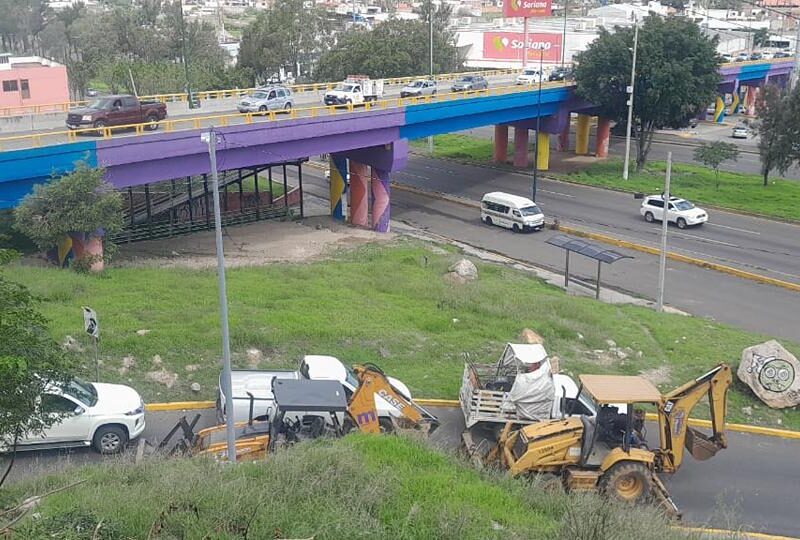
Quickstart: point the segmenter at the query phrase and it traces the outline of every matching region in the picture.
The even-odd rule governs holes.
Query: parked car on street
[[[400,94],[401,98],[410,97],[415,97],[427,95],[435,95],[437,92],[437,84],[435,80],[427,80],[421,79],[412,82],[402,88]]]
[[[282,111],[290,111],[294,105],[293,96],[290,89],[282,86],[268,86],[256,90],[252,93],[245,97],[238,103],[237,107],[240,113],[255,112]]]
[[[141,435],[145,428],[145,418],[144,403],[140,395],[132,388],[123,385],[86,382],[76,378],[63,387],[54,385],[49,387],[46,393],[41,396],[36,406],[45,412],[61,416],[60,420],[39,435],[31,435],[19,441],[18,450],[46,449],[91,446],[101,454],[113,454],[122,451],[128,443]],[[10,450],[8,442],[4,444],[0,443],[0,450]]]
[[[69,129],[77,129],[90,127],[100,128],[147,123],[146,129],[153,131],[157,129],[159,121],[164,120],[167,116],[166,104],[153,101],[141,101],[134,95],[110,95],[98,98],[89,103],[86,107],[72,109],[68,112],[66,124]]]
[[[705,210],[697,207],[689,201],[676,197],[670,197],[667,215],[668,222],[673,223],[680,229],[684,229],[689,226],[701,225],[708,221],[708,216]],[[664,201],[662,195],[652,195],[644,198],[640,209],[640,213],[649,224],[655,221],[662,221],[664,216]]]
[[[549,76],[548,81],[555,81],[574,80],[574,72],[571,68],[565,67],[558,67],[553,70]]]
[[[518,85],[527,85],[538,84],[542,76],[541,72],[538,69],[528,68],[523,70],[521,74],[516,77],[515,84]]]
[[[747,139],[749,134],[747,126],[738,125],[733,128],[731,137],[738,139]]]
[[[483,76],[475,75],[466,75],[455,81],[451,88],[452,92],[468,91],[479,90],[488,88],[488,83]]]

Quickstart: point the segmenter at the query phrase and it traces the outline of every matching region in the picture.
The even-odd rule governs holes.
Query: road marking
[[[683,237],[688,239],[692,239],[701,241],[711,243],[722,245],[735,248],[739,248],[740,246],[726,242],[699,236],[687,234],[686,233],[674,232],[673,234],[674,236]],[[710,256],[706,254],[702,254],[705,256]]]
[[[764,533],[745,531],[747,530],[732,530],[698,527],[674,526],[675,529],[690,532],[701,533],[702,536],[721,537],[735,539],[742,539],[740,538],[759,540],[799,540],[795,537],[781,536]]]
[[[708,222],[705,226],[719,227],[746,233],[756,235],[761,235],[760,232],[734,227],[713,223]]]
[[[539,189],[540,192],[555,195],[561,196],[569,198],[575,198],[575,195],[573,195],[557,192],[547,190]]]

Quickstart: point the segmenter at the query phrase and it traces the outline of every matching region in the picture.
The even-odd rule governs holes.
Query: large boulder
[[[536,332],[528,328],[524,328],[520,334],[520,339],[521,343],[530,344],[544,344],[544,339]]]
[[[478,271],[476,266],[469,260],[464,258],[459,260],[449,267],[449,271],[458,275],[468,281],[476,280],[478,277]]]
[[[757,396],[767,405],[772,408],[783,408],[795,406],[800,404],[800,362],[776,340],[772,340],[750,347],[743,350],[737,373],[738,378],[750,387]]]

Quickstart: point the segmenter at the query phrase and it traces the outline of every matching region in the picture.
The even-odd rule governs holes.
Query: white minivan
[[[481,220],[488,225],[496,225],[509,228],[516,232],[541,230],[544,226],[544,216],[541,210],[534,202],[527,198],[501,192],[492,192],[484,195],[481,202]]]

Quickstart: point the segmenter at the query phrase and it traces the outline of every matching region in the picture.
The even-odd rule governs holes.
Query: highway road
[[[800,454],[800,442],[738,433],[729,433],[729,447],[710,460],[700,463],[687,456],[682,468],[674,476],[664,478],[676,503],[684,514],[683,524],[728,529],[737,529],[781,535],[800,535],[800,523],[797,519],[796,487],[800,479],[800,471],[796,465],[796,456]],[[112,460],[131,460],[133,453],[132,449],[122,456],[103,457],[89,449],[19,453],[9,481],[13,483],[30,476],[58,471],[69,465],[80,465]],[[464,421],[460,408],[428,408],[441,419],[442,425],[428,440],[432,445],[445,451],[454,452],[460,448],[460,435],[464,428]],[[214,425],[214,415],[212,410],[148,413],[145,439],[157,444],[184,413],[190,418],[197,412],[202,413],[198,428]],[[649,430],[655,432],[654,425]]]

